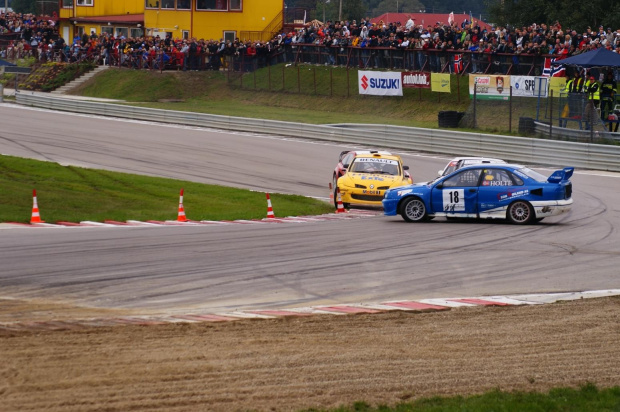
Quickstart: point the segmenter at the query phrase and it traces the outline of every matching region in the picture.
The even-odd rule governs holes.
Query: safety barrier
[[[32,92],[18,92],[16,96],[17,102],[24,105],[56,110],[175,124],[180,124],[236,131],[241,131],[298,137],[403,150],[465,156],[485,156],[502,158],[510,161],[529,164],[556,166],[574,166],[580,168],[620,172],[620,146],[605,145],[463,132],[448,130],[405,127],[401,126],[354,124],[320,125],[196,113],[146,108],[124,105],[80,100],[58,97]]]

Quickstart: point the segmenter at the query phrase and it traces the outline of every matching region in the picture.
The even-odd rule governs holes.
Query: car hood
[[[346,173],[341,179],[343,184],[353,185],[357,184],[362,185],[369,187],[370,185],[379,186],[390,186],[397,183],[402,184],[403,180],[403,176],[395,176],[375,174],[363,173]]]

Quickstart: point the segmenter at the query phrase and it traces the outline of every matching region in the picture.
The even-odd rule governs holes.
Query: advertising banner
[[[473,98],[474,92],[474,88],[475,86],[477,99],[485,100],[483,99],[492,100],[508,100],[509,98],[510,75],[469,75],[469,89],[470,97]]]
[[[403,96],[402,77],[401,72],[389,72],[367,71],[358,71],[358,77],[359,95],[398,96]]]
[[[430,80],[431,78],[430,73],[422,72],[402,72],[402,80],[403,88],[430,88]]]
[[[547,97],[547,87],[548,77],[520,76],[510,75],[510,84],[512,87],[512,96],[527,97]]]
[[[438,92],[451,93],[450,73],[431,73],[431,91]]]
[[[549,80],[549,95],[553,94],[553,97],[558,98],[559,98],[561,93],[564,92],[566,84],[566,78],[564,77],[550,77]]]

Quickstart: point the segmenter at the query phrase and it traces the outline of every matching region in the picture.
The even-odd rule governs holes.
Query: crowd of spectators
[[[412,70],[451,71],[458,70],[454,63],[456,54],[462,59],[464,72],[482,73],[541,74],[544,56],[560,59],[602,47],[620,53],[620,29],[588,27],[584,30],[566,29],[558,22],[551,25],[535,23],[524,27],[493,27],[489,30],[481,28],[477,22],[466,20],[460,24],[439,22],[426,26],[417,24],[411,17],[405,22],[372,22],[369,17],[356,21],[328,22],[311,21],[302,28],[283,31],[268,41],[246,41],[238,39],[234,41],[195,39],[179,39],[145,36],[129,38],[107,34],[86,33],[69,41],[58,35],[54,19],[27,14],[9,13],[0,15],[0,29],[5,33],[19,34],[19,39],[14,40],[8,47],[17,55],[30,54],[40,59],[73,62],[87,57],[104,64],[153,69],[175,68],[181,70],[215,70],[232,65],[235,70],[250,70],[281,62],[299,62],[372,68],[400,68]]]

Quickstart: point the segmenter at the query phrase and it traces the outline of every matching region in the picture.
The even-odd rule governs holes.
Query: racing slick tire
[[[507,214],[507,218],[511,223],[516,224],[527,224],[535,220],[535,213],[533,208],[528,202],[519,200],[514,202],[508,207]]]
[[[400,213],[404,220],[408,222],[419,222],[429,220],[426,208],[424,202],[420,198],[416,197],[413,197],[406,199],[400,208]]]

